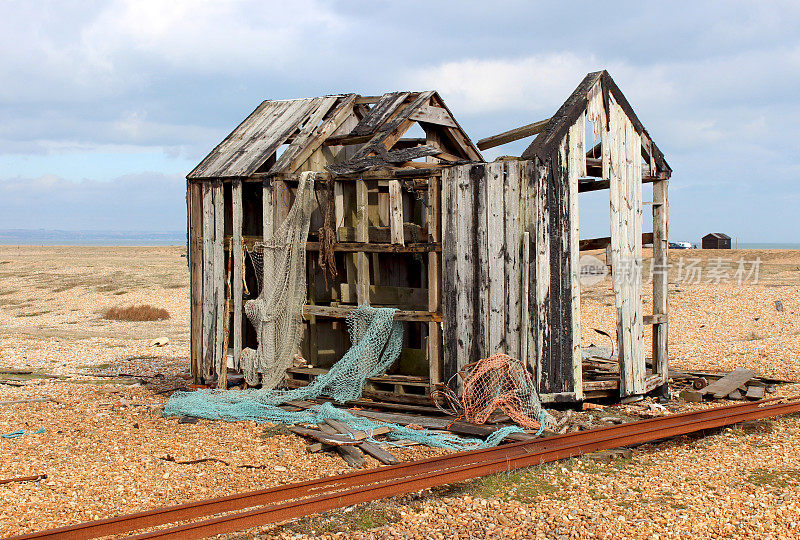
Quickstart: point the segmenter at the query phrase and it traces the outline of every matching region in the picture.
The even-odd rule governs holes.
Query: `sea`
[[[72,231],[37,229],[33,230],[25,229],[0,229],[0,245],[49,246],[176,246],[187,245],[187,234],[185,230],[171,231],[107,231],[85,230]]]
[[[187,234],[185,230],[165,231],[112,231],[80,230],[74,231],[39,229],[0,229],[0,245],[55,246],[157,246],[187,245]],[[800,243],[752,243],[738,242],[738,249],[793,249],[800,250]],[[731,247],[737,248],[737,243]],[[699,242],[693,244],[699,246]]]

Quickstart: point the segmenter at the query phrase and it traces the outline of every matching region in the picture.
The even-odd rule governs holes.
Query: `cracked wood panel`
[[[620,391],[622,396],[643,393],[646,372],[644,354],[642,291],[642,245],[641,240],[642,214],[640,138],[625,112],[611,96],[610,101],[609,142],[607,150],[609,154],[612,273],[612,279],[617,317],[617,336],[621,376]]]

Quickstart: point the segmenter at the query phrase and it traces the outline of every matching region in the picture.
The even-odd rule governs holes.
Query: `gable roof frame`
[[[669,178],[672,170],[667,163],[663,154],[648,133],[624,95],[606,70],[587,74],[575,90],[550,119],[545,127],[522,154],[522,159],[532,159],[537,158],[545,162],[561,142],[569,129],[588,106],[588,93],[599,82],[601,88],[607,123],[610,116],[610,95],[614,98],[615,102],[621,107],[637,132],[642,138],[642,151],[650,154],[656,166],[656,170],[652,174]],[[607,124],[604,129],[609,129]]]

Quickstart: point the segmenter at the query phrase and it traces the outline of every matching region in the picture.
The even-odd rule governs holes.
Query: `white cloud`
[[[448,62],[412,70],[403,77],[404,86],[421,89],[438,89],[450,106],[470,114],[485,113],[513,109],[525,111],[539,110],[553,103],[562,101],[577,84],[583,74],[598,68],[597,58],[591,57],[581,57],[575,54],[565,52],[508,59],[468,59]]]

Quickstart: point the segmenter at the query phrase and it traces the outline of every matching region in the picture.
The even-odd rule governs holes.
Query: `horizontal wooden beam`
[[[341,146],[348,145],[363,144],[371,140],[374,134],[355,135],[347,135],[330,137],[322,143],[326,146]]]
[[[338,242],[332,245],[333,251],[344,252],[351,252],[356,253],[360,252],[383,253],[418,253],[441,252],[441,244],[435,243],[421,243],[401,245],[397,244],[384,244],[361,242]],[[306,242],[306,251],[320,251],[320,246],[319,242]]]
[[[329,172],[317,172],[316,179],[320,181],[326,181],[332,178],[343,181],[354,180],[386,180],[398,178],[424,178],[434,176],[441,176],[442,172],[442,166],[433,167],[429,163],[426,168],[408,167],[382,167],[360,172],[341,175],[333,175]],[[275,174],[263,173],[256,173],[243,179],[244,181],[253,182],[260,182],[266,179],[271,179],[287,181],[299,181],[299,173],[279,173]]]
[[[315,316],[335,318],[346,318],[352,310],[357,308],[354,306],[337,306],[305,305],[303,308],[303,315],[306,319],[311,316]],[[442,316],[440,312],[417,311],[400,310],[395,313],[394,320],[413,322],[442,322]]]
[[[604,237],[600,238],[579,240],[579,250],[584,251],[602,249],[611,243],[610,237]],[[653,244],[653,232],[642,233],[642,244]]]
[[[610,185],[608,180],[598,180],[594,181],[590,180],[584,181],[580,180],[578,188],[579,193],[587,192],[605,189],[609,189]],[[642,183],[652,183],[657,181],[664,180],[664,178],[647,175],[642,177]]]
[[[382,96],[358,96],[355,100],[355,104],[375,104],[380,100]]]
[[[664,314],[655,314],[651,315],[643,315],[643,324],[647,325],[656,324],[661,324],[667,322],[668,317]]]
[[[427,308],[428,293],[428,289],[406,287],[384,286],[371,285],[369,292],[370,305],[391,305],[399,308],[412,309]],[[347,282],[340,285],[340,298],[343,303],[357,303],[357,297],[355,293],[355,287],[351,287]]]
[[[412,223],[403,223],[403,236],[411,243],[426,243],[428,240],[428,232],[425,227]],[[370,226],[368,229],[368,241],[374,243],[391,243],[391,228],[387,226]],[[356,242],[356,231],[355,227],[339,227],[337,231],[337,242]]]
[[[549,118],[544,120],[539,121],[479,140],[476,146],[481,150],[485,150],[491,148],[537,134],[544,130],[550,120]]]

